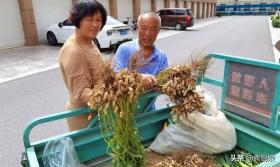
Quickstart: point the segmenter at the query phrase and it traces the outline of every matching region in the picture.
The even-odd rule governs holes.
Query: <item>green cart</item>
[[[265,156],[274,156],[273,161],[267,162],[263,162],[257,167],[275,167],[280,166],[280,72],[280,64],[269,62],[217,54],[208,55],[214,60],[219,59],[224,62],[223,80],[221,81],[206,77],[200,80],[199,84],[204,83],[220,87],[222,88],[221,109],[237,130],[237,145],[242,148],[256,155]],[[47,142],[62,137],[70,137],[73,141],[75,149],[81,162],[92,166],[100,164],[110,160],[106,153],[107,146],[102,137],[97,118],[93,119],[91,123],[84,129],[63,134],[57,136],[34,142],[30,142],[30,133],[33,128],[39,125],[62,119],[87,113],[89,108],[80,108],[70,112],[68,111],[35,119],[29,123],[24,131],[23,139],[25,150],[22,156],[22,165],[28,167],[36,167],[43,166],[42,159],[43,150]],[[142,95],[138,100],[137,113],[135,117],[136,121],[136,125],[140,132],[142,143],[147,147],[162,129],[164,125],[169,119],[169,113],[172,107],[168,105],[154,111],[149,110],[154,103],[159,94],[154,92],[149,92]]]

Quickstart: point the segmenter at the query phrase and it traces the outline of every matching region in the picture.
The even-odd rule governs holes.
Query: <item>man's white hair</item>
[[[145,15],[151,16],[157,19],[159,24],[159,29],[161,26],[161,19],[159,15],[157,13],[153,12],[146,12],[144,13],[143,13],[138,16],[137,25],[139,25],[139,23],[142,17]]]

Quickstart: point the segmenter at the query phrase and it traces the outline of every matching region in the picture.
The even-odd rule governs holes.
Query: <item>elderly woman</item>
[[[69,93],[69,97],[66,106],[68,110],[87,106],[93,85],[99,80],[101,71],[103,70],[104,64],[101,57],[101,54],[98,49],[92,41],[103,27],[106,23],[107,15],[106,11],[102,4],[94,0],[81,0],[73,6],[70,12],[69,20],[76,28],[75,32],[64,44],[59,53],[59,63],[63,79]],[[87,114],[84,115],[68,118],[67,121],[70,132],[71,131],[87,127],[88,123],[89,123]]]

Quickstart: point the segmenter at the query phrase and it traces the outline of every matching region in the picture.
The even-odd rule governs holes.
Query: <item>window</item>
[[[279,10],[280,5],[279,7],[277,7],[279,3],[277,2],[272,2],[273,8],[275,11]]]
[[[265,11],[266,9],[265,5],[266,7],[266,3],[260,3],[260,7],[259,10],[261,11]]]
[[[168,12],[165,14],[170,15],[175,15],[175,10],[169,10],[165,11]]]
[[[187,11],[186,9],[187,15],[192,16],[192,12],[191,9],[188,9]]]
[[[244,11],[250,11],[251,3],[245,3],[244,6]]]
[[[161,10],[157,13],[159,13],[159,16],[161,16],[165,14],[165,11],[163,10]]]
[[[176,15],[185,15],[185,11],[183,10],[176,10]]]
[[[107,16],[107,19],[106,24],[109,25],[117,25],[122,23],[117,20],[112,18],[108,18]]]

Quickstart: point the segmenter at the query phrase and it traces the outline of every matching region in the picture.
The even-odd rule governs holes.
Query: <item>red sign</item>
[[[227,93],[225,99],[225,110],[226,110],[239,115],[253,121],[257,122],[266,126],[269,126],[269,122],[271,114],[274,95],[276,73],[277,71],[265,68],[262,68],[251,65],[246,65],[239,63],[230,62],[229,65],[227,85]]]

